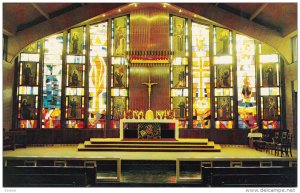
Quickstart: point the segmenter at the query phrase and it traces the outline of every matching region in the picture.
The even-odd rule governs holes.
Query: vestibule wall
[[[3,130],[7,131],[11,129],[12,127],[12,118],[14,106],[13,108],[14,90],[15,81],[14,83],[15,77],[15,65],[5,61],[1,61],[3,62],[2,70],[3,78],[3,88],[2,92],[3,100],[2,102],[3,106],[2,105],[3,113]]]

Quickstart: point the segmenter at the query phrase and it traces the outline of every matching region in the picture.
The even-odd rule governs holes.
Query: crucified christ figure
[[[153,85],[157,85],[159,83],[151,83],[150,78],[150,74],[149,77],[149,82],[147,83],[141,83],[147,86],[148,88],[148,107],[150,110],[150,100],[151,92],[151,88]]]

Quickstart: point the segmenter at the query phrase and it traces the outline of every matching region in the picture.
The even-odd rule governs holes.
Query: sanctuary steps
[[[220,145],[216,144],[212,141],[208,141],[208,139],[178,139],[180,140],[166,139],[153,140],[147,139],[142,140],[134,139],[125,139],[121,140],[117,138],[91,138],[90,141],[86,141],[83,143],[78,145],[78,151],[132,151],[137,152],[135,151],[146,152],[150,151],[153,152],[220,152],[221,150]]]

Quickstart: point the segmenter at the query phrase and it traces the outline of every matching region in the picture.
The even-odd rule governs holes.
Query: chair
[[[280,151],[280,155],[282,158],[282,155],[284,152],[286,156],[287,154],[286,148],[287,140],[287,132],[282,132],[282,133],[281,137],[280,142],[275,145],[275,155],[278,155]]]
[[[283,144],[283,149],[286,155],[289,156],[289,153],[292,158],[292,133],[288,133],[287,138],[285,144]]]
[[[267,142],[266,145],[266,152],[268,153],[272,153],[273,150],[275,154],[276,146],[280,141],[280,134],[279,132],[275,132],[275,134],[273,138],[272,137],[272,142]]]
[[[271,142],[272,142],[272,138],[269,137],[271,136],[267,133],[265,134],[263,134],[263,136],[261,140],[258,144],[259,148],[257,148],[263,151],[267,151],[267,144]]]

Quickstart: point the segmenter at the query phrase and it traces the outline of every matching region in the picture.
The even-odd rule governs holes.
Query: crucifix
[[[150,74],[149,77],[149,82],[147,83],[141,83],[147,86],[148,88],[148,107],[150,110],[150,100],[151,92],[151,88],[153,85],[157,85],[159,83],[153,83],[155,82],[151,83],[150,78]]]

